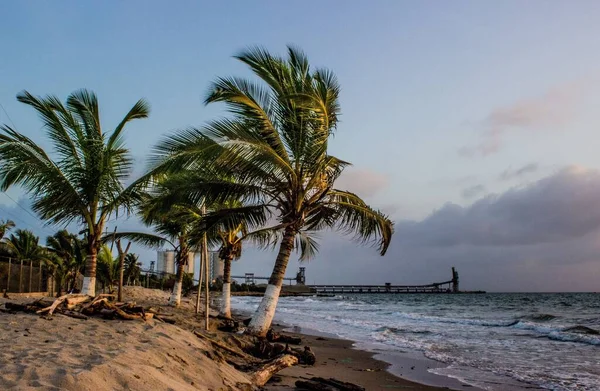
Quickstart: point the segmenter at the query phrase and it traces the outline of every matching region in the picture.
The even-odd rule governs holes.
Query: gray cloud
[[[385,257],[380,257],[374,249],[355,244],[338,233],[324,233],[320,238],[321,250],[315,259],[302,265],[307,267],[307,279],[309,283],[381,284],[385,282],[413,284],[427,283],[448,280],[452,265],[459,269],[462,288],[495,291],[597,291],[600,257],[600,171],[570,167],[526,186],[514,188],[498,195],[485,197],[466,207],[450,204],[445,205],[422,221],[398,221],[392,243]],[[233,266],[234,273],[239,275],[248,272],[266,275],[270,273],[276,253],[248,250],[240,261]],[[292,276],[300,265],[295,255],[289,265],[287,274]]]
[[[570,167],[526,187],[512,189],[500,195],[488,196],[467,207],[451,204],[447,204],[422,221],[398,224],[397,232],[400,239],[414,244],[439,246],[474,245],[519,245],[561,241],[585,235],[600,227],[600,171]]]
[[[472,186],[463,189],[461,192],[462,197],[466,199],[471,199],[485,192],[485,190],[486,190],[484,186],[480,184]]]
[[[536,163],[531,163],[516,169],[509,168],[503,172],[499,175],[500,180],[506,180],[517,179],[528,174],[533,173],[537,171],[539,167]]]

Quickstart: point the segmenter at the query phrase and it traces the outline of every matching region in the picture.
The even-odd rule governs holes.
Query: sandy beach
[[[176,325],[161,323],[154,320],[138,321],[106,320],[94,317],[85,320],[75,319],[58,314],[49,320],[33,314],[0,312],[0,360],[3,369],[0,375],[0,389],[7,390],[246,390],[255,389],[248,374],[240,371],[223,361],[208,342],[197,338],[191,331],[202,329],[203,318],[192,313],[194,298],[185,298],[180,308],[170,310],[176,320]],[[359,385],[368,390],[406,389],[419,390],[440,390],[444,388],[423,385],[400,378],[386,371],[389,365],[373,358],[372,353],[352,348],[352,342],[328,337],[298,334],[303,338],[302,345],[310,346],[317,356],[317,364],[313,366],[297,365],[279,372],[263,389],[270,390],[293,390],[296,380],[314,377],[332,377]],[[168,292],[129,287],[125,296],[139,305],[165,306]],[[31,298],[1,299],[0,303],[11,302],[31,302]],[[406,369],[417,372],[426,368]]]

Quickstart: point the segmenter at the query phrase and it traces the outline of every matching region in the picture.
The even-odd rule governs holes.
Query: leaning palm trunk
[[[222,298],[220,315],[227,318],[231,318],[230,298],[231,286],[231,258],[223,258],[224,266],[223,281],[222,294]]]
[[[284,236],[282,240],[276,262],[263,298],[248,327],[248,333],[259,336],[265,336],[270,327],[276,311],[278,300],[290,255],[293,249],[296,232],[292,229],[288,228],[285,232]]]
[[[177,270],[176,281],[170,298],[169,303],[172,306],[178,307],[180,305],[181,299],[183,281],[184,267],[183,263],[181,261],[178,263]]]
[[[95,296],[96,288],[96,272],[97,256],[97,252],[96,248],[92,248],[86,258],[86,262],[85,271],[81,293],[87,295],[91,296]]]

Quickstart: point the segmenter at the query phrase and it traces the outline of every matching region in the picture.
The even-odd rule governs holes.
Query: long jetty
[[[305,272],[305,268],[301,267],[295,278],[287,277],[285,279],[290,286],[294,282],[307,288],[306,294],[341,294],[345,293],[358,294],[399,294],[422,293],[442,294],[447,293],[486,293],[482,291],[468,292],[460,291],[459,284],[459,276],[456,269],[452,266],[452,279],[445,281],[422,285],[394,285],[387,283],[380,285],[373,285],[351,284],[342,285],[336,284],[326,284],[304,285],[306,279]],[[268,280],[268,277],[262,277],[256,276],[252,273],[247,273],[243,276],[234,276],[233,279],[242,279],[248,284],[253,284],[258,280]]]
[[[458,273],[454,267],[452,269],[452,279],[447,281],[434,283],[423,285],[392,285],[390,282],[383,285],[335,285],[331,284],[311,285],[310,287],[316,294],[330,294],[349,293],[358,294],[362,293],[369,294],[377,293],[386,294],[431,293],[460,293]]]

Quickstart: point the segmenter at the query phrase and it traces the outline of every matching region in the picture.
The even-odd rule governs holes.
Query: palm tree
[[[0,220],[0,239],[1,241],[6,233],[6,232],[15,227],[15,223],[11,220]]]
[[[132,282],[134,284],[140,279],[141,273],[140,268],[138,264],[139,257],[137,254],[129,253],[125,256],[124,279],[129,286]]]
[[[109,293],[113,293],[113,286],[118,279],[119,271],[119,263],[118,258],[113,257],[110,247],[106,245],[102,245],[97,257],[97,265],[98,269],[97,271],[98,281],[102,286],[102,290],[105,291],[107,284],[109,289]]]
[[[224,317],[231,318],[230,298],[231,294],[231,269],[232,261],[240,258],[242,254],[243,242],[250,242],[259,247],[265,248],[276,244],[278,231],[269,229],[250,230],[250,227],[264,225],[269,215],[261,213],[260,209],[256,210],[254,214],[250,214],[247,209],[241,214],[232,216],[233,212],[243,210],[243,204],[235,200],[223,204],[213,206],[210,215],[200,218],[193,226],[193,236],[199,238],[201,234],[206,233],[210,247],[217,247],[219,259],[223,262],[224,267],[223,272],[222,297],[220,315]],[[226,219],[231,216],[234,219]]]
[[[209,203],[225,199],[239,199],[246,205],[267,208],[275,213],[277,223],[272,228],[281,232],[279,250],[266,292],[249,326],[249,332],[258,335],[265,335],[273,319],[285,273],[292,249],[300,247],[302,260],[314,253],[318,248],[313,236],[317,230],[336,229],[355,236],[359,242],[370,242],[378,247],[380,254],[384,255],[389,245],[393,231],[393,224],[384,214],[371,208],[357,195],[334,187],[335,182],[349,163],[328,154],[328,141],[337,128],[340,110],[338,97],[340,88],[333,73],[324,69],[312,70],[304,53],[290,46],[287,58],[279,58],[260,48],[248,49],[235,57],[243,63],[261,80],[261,84],[235,77],[217,79],[210,88],[205,103],[224,102],[232,117],[211,122],[203,129],[190,129],[168,138],[159,144],[154,153],[154,171],[202,168],[193,181],[181,181],[177,190],[198,198],[203,197]]]
[[[49,252],[57,256],[61,260],[59,270],[64,270],[65,274],[63,278],[66,279],[67,287],[69,291],[74,289],[78,274],[83,268],[85,261],[85,257],[83,253],[82,244],[76,235],[70,233],[66,230],[60,230],[52,236],[48,236],[46,240],[46,247]]]
[[[128,210],[135,198],[138,183],[124,189],[123,182],[132,172],[132,160],[124,142],[123,134],[125,127],[130,121],[149,116],[149,105],[143,100],[139,100],[110,134],[103,132],[97,97],[92,91],[80,90],[68,96],[65,106],[56,96],[36,97],[25,91],[16,96],[19,101],[33,107],[41,118],[53,148],[52,156],[32,140],[7,125],[0,126],[0,189],[4,191],[14,185],[19,185],[33,197],[33,210],[50,223],[68,224],[73,221],[82,222],[87,232],[87,255],[82,294],[95,295],[96,259],[101,245],[100,238],[107,220],[111,214],[116,213],[123,207]]]
[[[181,301],[181,295],[184,273],[184,268],[188,261],[191,245],[189,236],[191,227],[190,222],[191,214],[186,214],[182,208],[177,204],[173,204],[169,211],[162,209],[162,200],[170,195],[163,193],[158,193],[158,195],[145,194],[141,213],[142,221],[153,229],[157,233],[129,232],[119,232],[105,236],[102,241],[125,239],[149,247],[156,248],[160,248],[166,245],[170,246],[176,253],[176,261],[177,267],[176,280],[169,303],[174,306],[179,306]]]
[[[6,247],[10,254],[18,260],[38,261],[42,261],[47,258],[47,254],[44,248],[39,245],[39,237],[35,236],[32,231],[18,229],[6,239]]]

